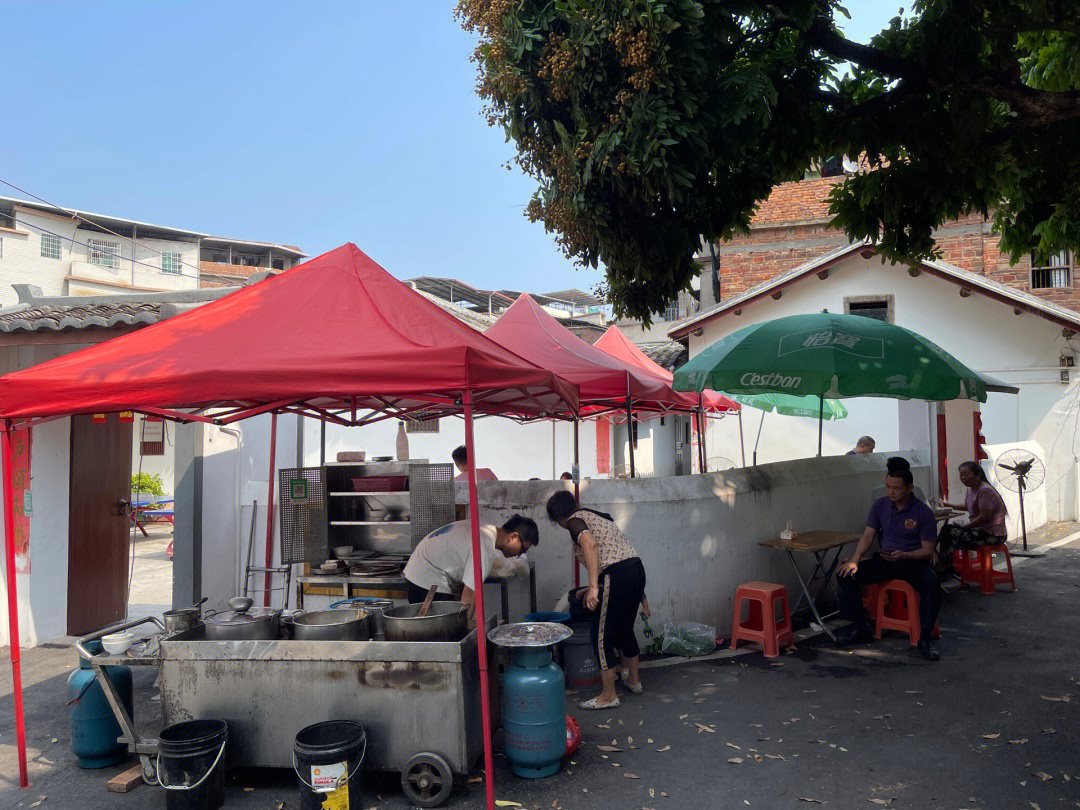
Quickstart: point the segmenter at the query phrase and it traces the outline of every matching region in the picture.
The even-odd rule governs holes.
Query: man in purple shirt
[[[931,562],[936,543],[936,523],[932,510],[913,495],[913,477],[907,460],[895,457],[888,460],[885,497],[876,500],[871,507],[866,526],[853,556],[841,565],[838,571],[840,615],[853,623],[836,637],[839,643],[846,644],[870,640],[873,635],[862,604],[862,589],[868,585],[899,579],[910,583],[919,595],[921,632],[917,650],[925,658],[936,661],[940,657],[930,640],[940,605],[940,587]],[[880,532],[881,553],[866,559],[870,545]]]

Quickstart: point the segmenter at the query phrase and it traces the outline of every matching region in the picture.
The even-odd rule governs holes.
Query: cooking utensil
[[[331,609],[308,613],[293,618],[293,638],[299,641],[365,641],[369,639],[369,613],[362,609],[345,610],[341,609]]]
[[[279,638],[280,609],[260,607],[241,611],[229,611],[206,617],[204,623],[207,640],[216,641],[259,640],[271,640]]]
[[[203,597],[194,606],[169,610],[163,613],[163,619],[165,634],[170,636],[191,629],[197,625],[200,620],[201,606],[207,601],[208,597]]]
[[[385,637],[385,628],[383,622],[383,612],[394,607],[394,603],[391,599],[376,597],[354,597],[349,599],[332,602],[329,607],[335,610],[343,609],[348,610],[354,610],[361,607],[369,613],[369,623],[370,637],[382,641]]]
[[[422,606],[418,604],[404,605],[384,611],[383,619],[387,641],[456,641],[465,636],[468,630],[467,606],[461,602],[451,601],[432,602],[427,616],[418,616]]]
[[[418,614],[418,617],[423,617],[427,616],[437,590],[437,586],[435,584],[429,588],[424,601]]]
[[[251,608],[253,604],[253,600],[251,598],[244,596],[237,596],[229,599],[228,604],[231,609],[238,612],[244,612]]]

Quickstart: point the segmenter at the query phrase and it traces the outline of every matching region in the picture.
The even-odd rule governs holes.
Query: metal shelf
[[[408,526],[409,521],[330,521],[330,526]]]

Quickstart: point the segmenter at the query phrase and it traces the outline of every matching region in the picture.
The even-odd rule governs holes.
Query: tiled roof
[[[751,227],[767,227],[793,222],[830,219],[827,196],[832,187],[845,181],[844,175],[782,183],[774,187],[770,195],[759,207],[751,223]]]
[[[654,362],[668,370],[672,371],[685,363],[688,359],[688,349],[680,343],[673,341],[662,341],[637,344],[639,349]]]
[[[36,306],[5,314],[0,314],[0,331],[4,332],[79,329],[96,326],[108,328],[119,325],[152,324],[162,319],[162,302],[105,304],[60,306]]]

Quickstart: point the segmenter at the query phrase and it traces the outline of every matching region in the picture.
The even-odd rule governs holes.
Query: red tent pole
[[[469,502],[469,515],[472,545],[472,556],[475,592],[475,609],[477,632],[477,645],[480,681],[485,776],[486,810],[494,810],[494,773],[486,629],[484,612],[483,585],[484,575],[481,562],[478,501],[475,467],[472,396],[470,391],[464,391],[463,397]]]
[[[19,769],[19,788],[29,788],[21,674],[21,658],[18,613],[18,602],[15,563],[13,472],[10,433],[12,428],[10,420],[4,419],[2,426],[2,450],[5,548],[5,564],[7,575],[9,632],[9,649],[12,668],[14,712]]]
[[[574,458],[572,472],[575,500],[580,506],[580,486],[579,441],[579,421],[575,416],[574,423]],[[580,567],[576,555],[571,555],[574,572],[574,588],[580,587]]]
[[[276,448],[277,422],[278,415],[276,411],[272,414],[269,455],[269,465],[265,556],[265,567],[268,569],[272,567],[273,552],[273,532]],[[270,603],[271,574],[268,570],[264,575],[264,607],[268,607]],[[285,594],[286,603],[289,595]]]
[[[628,442],[629,464],[629,477],[634,478],[636,473],[635,468],[634,443],[634,431],[632,410],[631,403],[631,397],[627,395],[626,402],[626,408]]]

